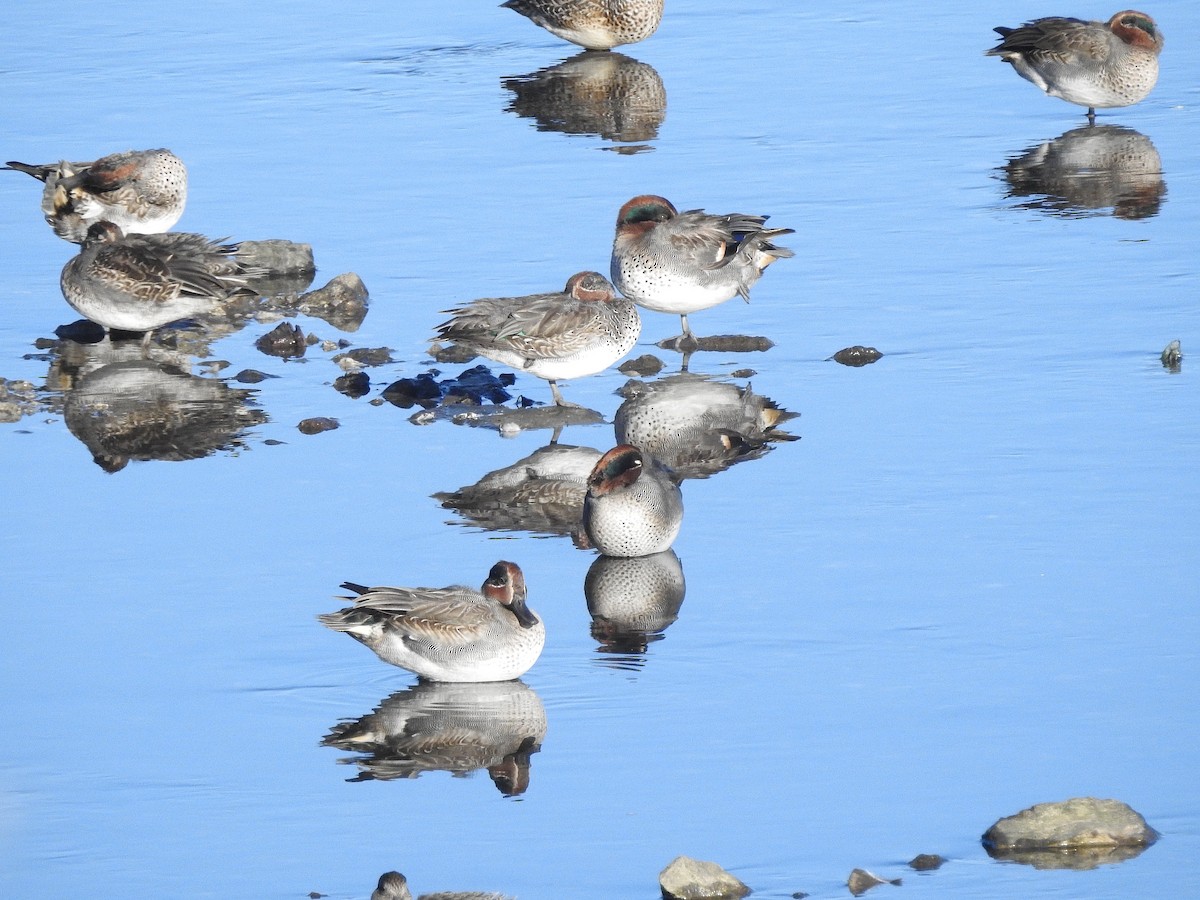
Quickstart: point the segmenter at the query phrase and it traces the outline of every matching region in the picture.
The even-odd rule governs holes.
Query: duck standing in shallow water
[[[590,50],[609,50],[616,46],[644,40],[654,33],[662,20],[664,0],[507,0],[502,6],[513,10],[556,36]]]
[[[599,459],[588,479],[588,488],[583,507],[583,525],[591,546],[609,557],[639,557],[660,552],[669,548],[680,531],[683,512],[682,494],[667,470],[634,446],[618,445]]]
[[[994,29],[1002,38],[1000,44],[985,52],[1011,64],[1018,74],[1050,95],[1087,108],[1089,121],[1094,121],[1096,108],[1111,108],[1131,105],[1144,99],[1156,84],[1159,70],[1158,58],[1163,48],[1163,35],[1152,18],[1144,13],[1130,10],[1116,13],[1106,23],[1062,17],[1039,18],[1015,28],[998,27]]]
[[[571,276],[562,292],[503,298],[483,298],[447,311],[451,318],[437,327],[438,337],[465,347],[475,353],[549,381],[555,404],[568,407],[579,406],[563,399],[556,381],[595,374],[608,368],[632,349],[641,333],[641,321],[634,302],[618,296],[610,283],[597,272],[581,272]]]
[[[522,571],[514,562],[497,561],[479,591],[459,585],[443,588],[367,587],[347,582],[341,586],[356,593],[353,606],[317,617],[329,629],[345,632],[374,651],[382,660],[434,681],[463,682],[486,682],[516,679],[527,671],[539,657],[545,641],[544,623],[526,606],[527,591]]]
[[[153,330],[174,321],[208,312],[219,302],[246,286],[247,278],[262,273],[257,268],[245,267],[236,260],[237,244],[219,244],[201,235],[189,233],[126,235],[113,222],[99,221],[90,226],[79,254],[66,263],[59,280],[65,300],[80,314],[105,328],[146,333],[147,343]]]
[[[774,237],[793,233],[793,229],[765,229],[766,217],[743,214],[712,215],[698,209],[679,213],[665,197],[641,194],[625,203],[619,211],[611,260],[611,276],[616,289],[639,305],[650,310],[680,314],[684,340],[695,340],[688,323],[688,314],[718,305],[738,295],[748,302],[750,289],[771,262],[794,256],[794,251],[773,244]]]
[[[112,154],[88,163],[61,162],[49,164],[31,164],[9,161],[6,167],[31,175],[44,183],[42,207],[46,220],[60,237],[75,243],[82,243],[91,224],[101,220],[113,222],[126,234],[137,233],[146,234],[166,232],[178,222],[184,210],[187,197],[187,171],[182,161],[166,148]]]

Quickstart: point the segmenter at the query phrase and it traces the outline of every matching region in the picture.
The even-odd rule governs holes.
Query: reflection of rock
[[[648,643],[662,639],[662,632],[676,620],[684,598],[685,582],[681,563],[674,551],[668,550],[650,556],[626,558],[600,556],[593,562],[585,578],[584,589],[588,610],[593,619],[592,636],[601,643],[601,651],[626,654],[644,652]]]
[[[538,130],[594,135],[617,142],[643,142],[655,139],[665,117],[666,94],[661,78],[653,67],[619,53],[584,51],[558,64],[527,75],[505,78],[502,85],[516,95],[506,110],[536,121]]]
[[[502,436],[511,437],[524,431],[539,430],[554,430],[557,436],[558,431],[569,425],[588,425],[602,423],[605,417],[597,411],[581,407],[564,407],[556,405],[533,407],[512,408],[501,406],[475,406],[464,403],[446,403],[416,413],[409,418],[413,424],[427,425],[439,420],[449,420],[455,424],[496,429]]]
[[[1138,855],[1157,840],[1159,834],[1148,825],[1143,817],[1123,802],[1107,799],[1075,798],[1067,801],[1039,804],[996,822],[983,836],[982,840],[987,851],[991,856],[1044,868],[1090,869],[1102,864],[1120,862]]]
[[[1009,188],[1007,197],[1032,198],[1019,204],[1019,208],[1036,209],[1063,216],[1077,216],[1102,213],[1111,209],[1114,217],[1130,219],[1146,218],[1158,214],[1166,193],[1160,156],[1150,139],[1134,130],[1114,125],[1076,127],[1051,141],[1041,144],[1010,160],[1003,168]]]
[[[415,778],[428,771],[447,771],[459,777],[485,767],[497,788],[507,796],[523,794],[529,784],[530,756],[538,751],[548,729],[544,707],[538,695],[521,681],[481,683],[440,683],[422,681],[385,699],[375,711],[356,720],[340,722],[324,738],[321,744],[366,755],[342,761],[357,765],[361,772],[352,781]]]
[[[471,524],[488,530],[501,531],[521,531],[550,535],[571,535],[579,532],[587,478],[601,453],[593,448],[550,444],[504,468],[487,473],[475,483],[452,492],[438,492],[432,496],[447,509],[453,509]]]
[[[37,404],[34,386],[30,382],[21,380],[8,380],[0,377],[0,423],[14,423],[20,420],[23,416],[31,415],[37,411]]]
[[[616,442],[637,446],[667,465],[681,478],[703,478],[719,472],[742,460],[758,458],[767,453],[772,442],[797,440],[795,436],[779,430],[779,425],[799,415],[781,408],[771,400],[754,393],[751,388],[710,380],[700,375],[681,373],[655,382],[630,381],[620,390],[625,399],[614,416]]]
[[[64,419],[70,432],[87,446],[97,464],[110,473],[121,470],[131,460],[159,460],[178,461],[205,457],[219,450],[230,450],[242,447],[245,429],[265,421],[264,413],[248,405],[251,391],[231,388],[218,379],[195,377],[173,366],[143,358],[104,365],[85,374],[65,398]]]
[[[299,308],[302,313],[320,318],[342,331],[354,332],[360,327],[366,316],[369,298],[367,289],[359,276],[352,272],[336,276],[323,287],[299,297]]]

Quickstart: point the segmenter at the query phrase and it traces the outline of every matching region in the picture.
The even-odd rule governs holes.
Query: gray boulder
[[[727,900],[744,897],[751,892],[750,888],[715,863],[679,856],[660,872],[659,881],[663,896],[667,900]]]

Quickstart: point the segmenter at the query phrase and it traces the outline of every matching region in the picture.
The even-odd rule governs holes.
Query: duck
[[[614,557],[641,557],[670,549],[681,528],[683,513],[682,495],[672,473],[637,447],[621,443],[601,456],[589,476],[582,514],[582,523],[590,545],[604,555]]]
[[[641,322],[635,303],[618,295],[605,276],[591,270],[572,274],[562,291],[515,297],[485,297],[443,312],[452,317],[437,327],[437,337],[481,355],[548,381],[555,405],[563,407],[580,407],[564,399],[556,382],[600,373],[630,352],[640,336]]]
[[[78,313],[109,330],[145,332],[145,343],[154,330],[172,322],[209,312],[220,302],[246,287],[248,279],[262,273],[258,267],[242,265],[236,257],[238,245],[221,243],[195,233],[125,234],[117,224],[103,219],[90,225],[79,253],[65,264],[59,281],[64,298]]]
[[[317,617],[331,630],[345,632],[371,649],[385,662],[405,669],[428,681],[483,682],[512,680],[524,674],[540,656],[545,640],[544,622],[526,605],[527,591],[524,576],[516,562],[500,561],[493,565],[479,591],[460,585],[442,588],[368,587],[348,581],[340,586],[354,593],[353,606]]]
[[[7,161],[6,168],[26,173],[44,183],[42,207],[46,221],[59,236],[74,243],[82,243],[91,224],[102,220],[114,222],[125,233],[153,234],[169,231],[180,219],[186,206],[188,183],[187,170],[182,160],[169,150],[161,148],[110,154],[91,162],[70,162],[65,160],[47,164],[29,164],[16,161]]]
[[[664,0],[508,0],[500,6],[515,11],[556,36],[589,50],[610,50],[616,46],[639,42],[651,36],[657,29],[663,16]]]
[[[793,250],[775,245],[774,238],[795,232],[793,228],[765,229],[767,217],[737,213],[716,216],[698,208],[680,213],[670,201],[659,195],[638,195],[626,202],[618,212],[610,266],[613,285],[626,297],[645,309],[680,314],[684,340],[695,340],[688,321],[688,314],[713,307],[739,295],[749,303],[749,291],[769,265],[777,260],[794,256]]]
[[[1159,71],[1158,58],[1163,48],[1163,35],[1151,15],[1133,10],[1117,12],[1105,22],[1065,17],[1048,17],[1032,20],[1016,28],[1000,26],[993,30],[1001,36],[1000,43],[984,53],[1010,63],[1018,74],[1049,95],[1086,108],[1089,121],[1094,122],[1096,109],[1124,107],[1142,101],[1156,85]]]

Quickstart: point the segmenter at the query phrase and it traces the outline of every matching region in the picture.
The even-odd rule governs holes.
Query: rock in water
[[[1106,863],[1118,862],[1136,855],[1157,840],[1158,834],[1141,815],[1121,801],[1095,798],[1075,798],[1065,801],[1039,804],[996,822],[981,838],[990,856],[1031,864],[1039,868],[1066,868],[1087,869]]]
[[[715,863],[697,860],[686,856],[679,856],[660,872],[659,881],[663,896],[669,900],[727,900],[744,897],[751,892],[750,888]]]

